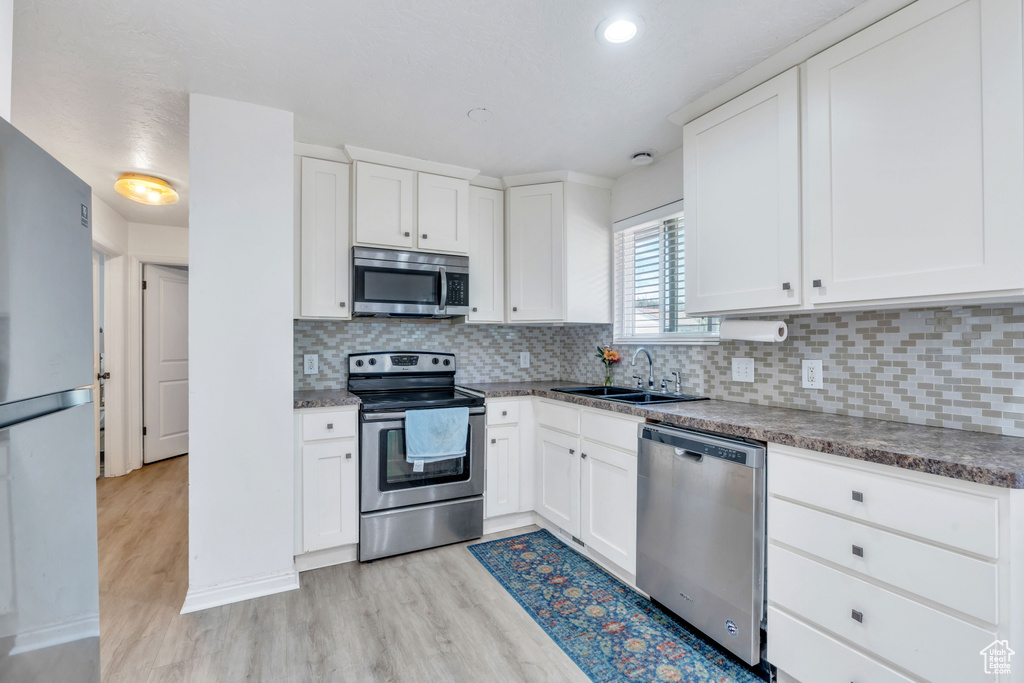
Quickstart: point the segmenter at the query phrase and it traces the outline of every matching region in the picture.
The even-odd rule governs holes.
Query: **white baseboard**
[[[309,552],[295,556],[296,571],[300,572],[356,561],[358,556],[358,544],[349,545]]]
[[[506,531],[508,530],[535,524],[539,524],[539,515],[533,511],[526,511],[528,512],[514,513],[495,517],[484,520],[483,529],[483,534],[487,534]]]
[[[207,587],[196,587],[190,586],[180,613],[184,614],[291,590],[299,589],[298,572],[294,569],[276,573]]]
[[[100,637],[99,614],[90,614],[47,625],[26,631],[20,632],[16,635],[14,646],[9,654],[13,656],[40,649],[55,646],[90,637]]]

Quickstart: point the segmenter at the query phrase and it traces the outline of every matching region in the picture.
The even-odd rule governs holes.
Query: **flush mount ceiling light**
[[[493,114],[490,110],[483,108],[475,108],[468,111],[467,115],[470,120],[480,123],[486,122],[492,118]]]
[[[639,17],[632,15],[616,15],[605,20],[598,25],[597,32],[598,39],[611,44],[619,44],[627,42],[635,38],[642,32],[643,22]]]
[[[650,164],[653,160],[656,153],[652,150],[641,150],[631,155],[631,163],[636,166],[642,166]]]
[[[164,179],[133,173],[123,173],[115,183],[115,190],[120,194],[136,202],[147,205],[167,205],[176,203],[180,199],[177,193]]]

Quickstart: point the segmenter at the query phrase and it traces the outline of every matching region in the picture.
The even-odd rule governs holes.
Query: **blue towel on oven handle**
[[[405,441],[406,461],[420,467],[425,463],[464,457],[466,452],[469,412],[468,407],[406,410],[405,427]]]

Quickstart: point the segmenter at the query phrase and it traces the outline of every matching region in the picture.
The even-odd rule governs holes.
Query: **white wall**
[[[13,50],[13,0],[0,0],[0,116],[7,121],[11,121],[11,94]]]
[[[189,589],[183,613],[299,587],[293,559],[292,347],[293,245],[293,114],[278,110],[197,94],[190,101],[189,338],[190,370],[189,411],[190,426],[189,481]]]
[[[670,153],[660,156],[652,164],[638,168],[620,177],[616,182],[612,190],[612,221],[619,221],[679,200],[683,198],[683,150],[681,148]]]

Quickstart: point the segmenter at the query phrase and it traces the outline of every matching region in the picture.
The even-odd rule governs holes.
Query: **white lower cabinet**
[[[505,514],[511,514],[519,511],[520,447],[519,428],[515,425],[488,427],[487,434],[485,500],[485,517],[489,518]]]
[[[569,435],[541,426],[537,431],[537,448],[536,452],[538,476],[537,497],[537,512],[548,520],[576,537],[580,535],[580,472],[579,441],[578,437]]]
[[[296,517],[297,555],[357,544],[359,539],[359,462],[357,430],[358,414],[356,406],[339,408],[296,410]]]
[[[1022,674],[1002,677],[986,674],[981,652],[997,641],[1008,640],[1012,647],[1021,624],[1020,587],[1020,544],[1012,541],[1011,520],[1021,518],[1017,492],[772,444],[768,447],[768,659],[780,669],[780,681],[822,682],[841,681],[1022,681]]]
[[[581,443],[580,496],[580,537],[585,544],[611,560],[631,574],[635,574],[636,550],[637,456],[582,439]]]

